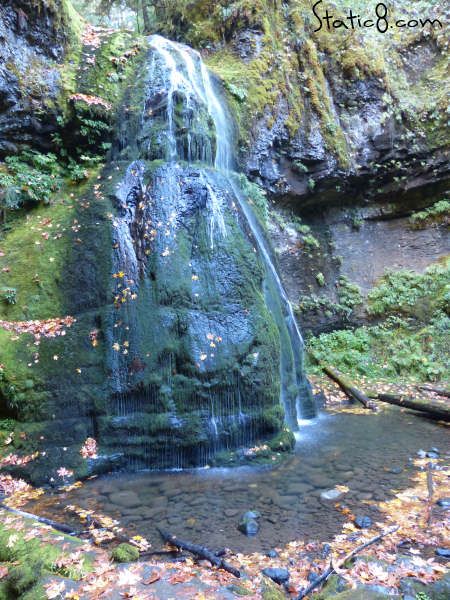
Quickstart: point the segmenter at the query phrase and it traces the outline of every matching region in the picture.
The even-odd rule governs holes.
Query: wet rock
[[[110,495],[110,503],[117,505],[124,507],[131,508],[141,505],[141,501],[136,493],[132,491],[120,491]]]
[[[290,576],[289,572],[287,570],[279,568],[266,568],[262,570],[262,573],[271,579],[276,583],[281,584],[285,583],[289,580]]]
[[[267,552],[267,556],[270,558],[275,558],[279,555],[278,554],[274,549],[272,549]]]
[[[419,458],[426,458],[426,453],[425,451],[421,449],[422,450],[417,451],[417,453],[416,453]]]
[[[434,447],[433,447],[429,449],[431,450],[429,451],[436,453],[436,454],[440,454],[440,452],[438,448]]]
[[[394,467],[389,470],[389,473],[396,474],[398,474],[402,472],[403,471],[402,467]]]
[[[312,490],[312,486],[305,483],[299,482],[300,483],[290,484],[287,490],[288,494],[303,494],[308,492]]]
[[[257,519],[261,517],[261,514],[257,511],[249,511],[243,515],[242,520],[244,521],[250,519]]]
[[[259,529],[259,525],[255,519],[248,518],[250,519],[243,520],[239,523],[238,527],[239,531],[240,531],[249,537],[252,537],[258,533]]]
[[[427,457],[433,459],[438,459],[439,457],[439,453],[433,452],[434,451],[430,451],[426,453],[426,455]]]
[[[224,511],[224,515],[229,518],[234,517],[239,513],[239,510],[237,509],[225,509]]]
[[[437,548],[435,551],[436,555],[440,557],[446,558],[450,558],[450,549],[448,548]]]
[[[437,504],[441,507],[445,509],[450,509],[450,497],[445,497],[437,500]]]
[[[361,529],[370,528],[372,523],[370,517],[366,516],[356,516],[354,520],[355,525],[359,528]]]
[[[330,489],[332,490],[325,491],[320,494],[320,499],[326,501],[330,501],[338,499],[342,494],[343,493],[338,490],[334,489]]]

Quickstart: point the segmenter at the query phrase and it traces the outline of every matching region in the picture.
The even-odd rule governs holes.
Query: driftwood
[[[185,550],[196,556],[196,557],[208,560],[211,564],[230,573],[239,578],[240,574],[239,570],[228,563],[222,558],[217,556],[216,554],[208,550],[207,548],[184,541],[178,538],[174,535],[162,529],[158,528],[158,530],[164,540],[174,546],[181,550]]]
[[[379,394],[373,397],[381,401],[425,413],[430,416],[448,422],[450,421],[450,404],[444,403],[440,403],[427,399],[418,399],[410,397],[405,397],[394,394]]]
[[[326,570],[303,591],[299,595],[296,600],[301,600],[307,596],[324,581],[333,573],[343,565],[348,560],[369,546],[375,543],[384,537],[393,533],[399,529],[399,526],[394,526],[375,536],[356,548],[339,560],[333,565],[332,560],[330,563],[330,567]]]
[[[24,518],[31,519],[35,520],[39,522],[50,526],[54,529],[60,531],[64,533],[72,536],[79,537],[82,532],[77,532],[67,525],[58,523],[49,519],[30,513],[13,508],[1,503],[0,508],[6,510]]]
[[[432,392],[442,396],[449,397],[450,397],[450,391],[446,389],[442,388],[436,388],[424,385],[416,385],[416,389]]]

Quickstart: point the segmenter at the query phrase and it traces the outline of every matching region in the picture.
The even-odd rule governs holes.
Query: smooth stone
[[[373,495],[372,493],[364,492],[357,495],[358,499],[358,500],[362,501],[364,500],[368,500],[372,499]]]
[[[240,522],[238,526],[239,531],[240,531],[249,537],[252,537],[257,534],[259,530],[259,526],[256,520],[254,519],[248,519]]]
[[[449,509],[450,507],[450,497],[445,497],[437,500],[437,504],[441,507],[447,509]]]
[[[244,521],[250,519],[257,519],[261,517],[261,514],[257,511],[249,511],[243,515],[242,520]]]
[[[389,473],[395,474],[398,474],[402,472],[403,471],[402,467],[395,467],[391,469],[390,468]]]
[[[417,451],[417,453],[416,453],[419,458],[426,458],[426,453],[425,451],[421,449],[422,450]]]
[[[435,447],[431,447],[430,450],[432,452],[437,453],[435,454],[440,454],[440,453],[439,449]]]
[[[438,453],[429,451],[429,452],[426,453],[426,455],[428,458],[437,459],[439,458],[439,454]]]
[[[239,513],[239,510],[237,509],[225,509],[224,511],[224,515],[229,518],[234,517]]]
[[[312,488],[312,486],[305,483],[298,483],[289,485],[287,492],[289,494],[301,494],[309,492]]]
[[[279,555],[278,554],[274,549],[272,549],[268,551],[267,556],[271,558],[275,558]]]
[[[289,509],[299,501],[299,498],[296,496],[281,496],[278,501],[277,504],[280,508]]]
[[[370,528],[372,523],[370,517],[366,516],[356,516],[354,520],[355,525],[359,528],[361,529]]]
[[[321,499],[326,501],[335,500],[339,498],[342,494],[343,493],[338,490],[332,489],[321,493],[320,496]]]
[[[131,491],[127,491],[123,491],[117,492],[110,494],[109,498],[111,503],[124,507],[130,508],[140,506],[142,503],[138,496],[135,492]]]
[[[289,580],[290,576],[289,572],[287,570],[279,568],[266,568],[262,570],[262,573],[271,579],[276,583],[281,584],[285,583]]]
[[[445,558],[450,558],[450,549],[446,548],[437,548],[435,551],[436,555]]]

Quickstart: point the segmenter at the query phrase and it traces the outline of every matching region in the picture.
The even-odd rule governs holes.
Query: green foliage
[[[3,297],[7,304],[16,304],[17,300],[17,289],[13,288],[4,287],[2,291]]]
[[[426,593],[422,592],[418,592],[415,596],[415,600],[431,600],[431,599]]]
[[[450,331],[450,270],[448,264],[434,264],[423,275],[406,271],[388,272],[381,282],[369,295],[368,312],[381,320],[377,325],[360,327],[354,330],[343,330],[321,335],[308,341],[309,347],[315,351],[320,359],[344,371],[378,377],[395,377],[402,376],[434,381],[450,377],[448,365],[448,338]],[[356,298],[356,289],[352,290],[351,285],[346,285],[342,301],[352,305]]]
[[[322,310],[326,315],[330,319],[334,314],[344,319],[349,319],[356,306],[362,304],[362,299],[359,286],[349,281],[346,276],[341,276],[338,281],[337,290],[337,301],[332,300],[326,295],[318,296],[314,294],[302,297],[299,305],[293,306],[296,312],[307,313],[311,311],[317,312]],[[322,285],[318,280],[319,285]]]
[[[302,237],[304,243],[312,248],[320,249],[320,245],[318,241],[312,234],[308,233]]]
[[[48,204],[59,189],[62,182],[60,174],[61,170],[56,155],[52,154],[43,154],[33,151],[24,151],[21,155],[6,157],[5,161],[7,169],[6,173],[0,171],[0,188],[6,189],[3,205],[7,208],[18,208],[23,205],[42,202]]]
[[[430,267],[422,274],[406,270],[397,271],[388,270],[379,285],[372,290],[368,296],[368,313],[373,316],[403,315],[415,318],[423,321],[434,316],[435,310],[449,310],[447,294],[450,288],[450,273],[447,265],[437,264]]]
[[[318,283],[320,286],[324,286],[325,284],[325,280],[324,276],[322,272],[320,272],[316,274],[316,279]]]
[[[256,213],[264,226],[266,225],[269,213],[268,208],[268,204],[265,190],[255,183],[249,181],[244,174],[239,174],[238,179],[239,179],[239,183],[248,200],[249,204],[253,206]]]
[[[439,224],[444,223],[448,225],[450,222],[450,202],[444,199],[437,202],[430,207],[422,211],[412,214],[409,220],[411,227],[415,229],[421,229],[433,223]]]

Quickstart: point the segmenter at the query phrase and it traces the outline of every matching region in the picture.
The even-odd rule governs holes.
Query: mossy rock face
[[[166,65],[154,48],[141,49],[113,78],[110,72],[119,53],[134,45],[128,33],[120,32],[102,37],[94,66],[81,67],[78,93],[96,93],[115,106],[110,111],[76,97],[64,115],[66,132],[78,141],[84,119],[100,121],[114,131],[108,163],[79,187],[67,182],[54,205],[29,212],[6,236],[2,245],[15,268],[0,274],[0,283],[17,289],[18,303],[0,306],[0,318],[8,321],[41,320],[70,315],[75,321],[54,337],[41,336],[37,351],[32,334],[23,334],[11,345],[11,333],[0,329],[0,362],[4,367],[0,381],[0,417],[16,419],[13,448],[23,454],[40,454],[24,468],[11,467],[15,475],[23,471],[34,483],[67,483],[56,473],[61,465],[72,470],[76,479],[110,468],[161,468],[206,465],[217,452],[252,446],[259,438],[272,440],[255,461],[279,460],[282,453],[293,448],[293,435],[283,431],[284,421],[296,424],[296,397],[307,391],[306,379],[301,384],[302,357],[295,354],[275,278],[262,259],[240,200],[241,194],[260,207],[258,217],[263,223],[266,206],[254,186],[230,179],[212,167],[218,141],[205,99],[182,89],[174,95],[173,129],[169,137],[166,99],[169,79]],[[87,437],[97,438],[99,458],[85,460],[79,452]],[[63,235],[42,240],[42,229],[50,224]],[[282,384],[290,409],[285,417],[280,402]],[[177,162],[168,159],[168,140],[172,135]]]
[[[116,562],[121,563],[125,563],[134,562],[138,560],[139,556],[139,552],[136,547],[126,543],[122,543],[111,551],[111,558]]]

